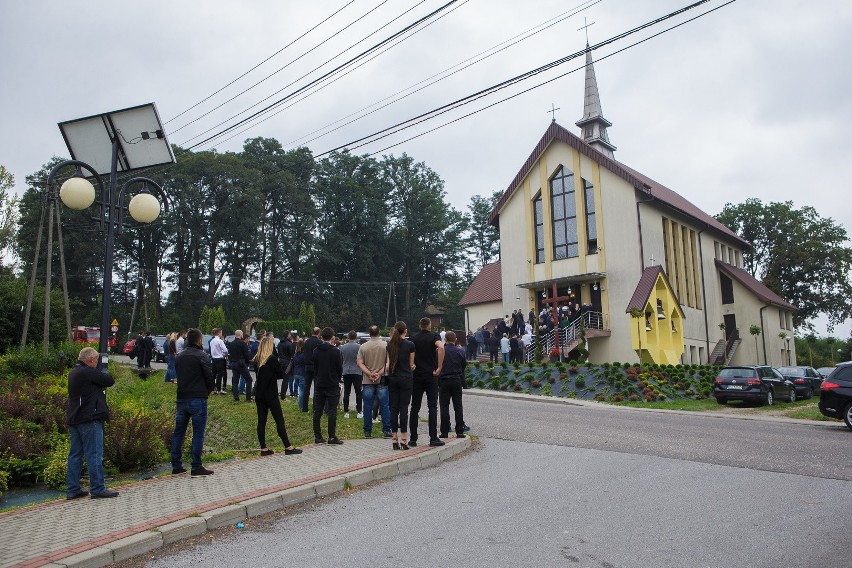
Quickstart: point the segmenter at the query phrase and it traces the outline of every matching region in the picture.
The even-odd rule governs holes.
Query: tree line
[[[167,193],[168,207],[153,224],[141,226],[130,221],[116,240],[112,312],[125,330],[134,311],[137,329],[145,326],[144,310],[148,312],[148,326],[158,332],[196,325],[203,306],[222,305],[232,326],[253,315],[276,321],[296,317],[301,304],[313,304],[319,321],[331,323],[343,329],[364,329],[371,323],[385,323],[387,318],[418,319],[428,303],[447,309],[448,325],[463,326],[463,314],[455,305],[483,264],[497,260],[499,232],[483,221],[499,194],[473,197],[465,212],[449,205],[444,182],[436,172],[407,155],[377,158],[341,152],[317,160],[306,147],[287,151],[273,138],[247,139],[241,152],[188,152],[176,147],[177,164],[143,174],[157,181]],[[91,219],[95,207],[81,213],[62,208],[64,250],[73,319],[86,326],[99,321],[104,239]],[[30,275],[47,173],[61,158],[54,158],[27,179],[27,189],[21,199],[15,247],[23,275]],[[42,245],[39,282],[43,281],[45,249]]]

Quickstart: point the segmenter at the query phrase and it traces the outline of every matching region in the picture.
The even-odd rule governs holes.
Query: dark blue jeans
[[[82,461],[84,457],[89,471],[90,493],[97,494],[106,491],[102,467],[103,455],[104,429],[102,421],[93,421],[69,426],[70,448],[67,464],[66,485],[66,495],[72,497],[81,491],[80,482],[82,467]]]
[[[377,384],[362,384],[363,411],[363,426],[365,436],[371,436],[373,423],[372,416],[373,402],[375,398],[378,398],[383,433],[390,433],[390,411],[388,387]]]
[[[252,397],[251,393],[253,380],[249,370],[248,364],[244,361],[235,361],[231,363],[232,375],[232,392],[234,400],[239,400],[239,395],[241,388],[241,384],[245,384],[246,401],[250,401]]]
[[[191,465],[192,469],[202,468],[202,452],[207,419],[208,399],[178,399],[176,407],[175,427],[171,442],[171,459],[173,468],[182,468],[182,450],[187,427],[191,420],[193,433],[191,447]]]

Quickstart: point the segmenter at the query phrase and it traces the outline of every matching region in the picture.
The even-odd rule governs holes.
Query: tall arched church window
[[[587,180],[582,179],[584,190],[584,196],[586,220],[587,254],[596,254],[598,251],[598,247],[596,225],[596,215],[594,189],[593,184]]]
[[[544,226],[543,211],[542,196],[540,192],[533,201],[533,205],[535,232],[536,264],[545,262],[544,247]]]
[[[576,207],[574,181],[574,173],[561,165],[556,174],[550,181],[551,191],[552,215],[554,242],[554,259],[558,260],[578,256],[577,214]]]

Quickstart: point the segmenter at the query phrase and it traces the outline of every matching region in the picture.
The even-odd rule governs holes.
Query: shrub
[[[9,486],[9,473],[5,471],[0,470],[0,496],[8,490]]]
[[[568,368],[568,372],[572,374],[575,374],[579,372],[579,370],[577,366],[572,366]]]
[[[552,375],[547,377],[547,383],[551,384],[551,385],[555,383],[556,379]]]
[[[513,386],[513,390],[516,391],[521,391],[522,389],[522,385],[518,383],[515,383]]]
[[[170,415],[163,411],[153,411],[140,408],[125,408],[119,407],[112,410],[111,417],[105,428],[104,458],[121,471],[148,468],[167,459],[166,446],[171,436],[173,421]]]
[[[538,388],[542,386],[542,385],[541,381],[537,380],[533,380],[532,382],[531,380],[530,386],[533,388]]]
[[[57,433],[51,436],[50,452],[47,458],[47,463],[44,469],[41,477],[45,484],[54,489],[64,489],[66,484],[67,460],[70,448],[70,438],[66,435]]]
[[[597,394],[594,398],[594,400],[599,401],[605,401],[605,395],[601,394]]]
[[[576,398],[577,394],[577,391],[575,390],[570,390],[566,395],[566,397],[572,398]]]
[[[639,398],[637,394],[630,394],[628,398],[629,401],[635,402],[639,400]]]
[[[540,394],[546,396],[553,396],[553,393],[550,384],[544,384],[541,390]]]
[[[575,381],[575,385],[578,389],[582,389],[586,384],[585,378],[583,377],[577,377]]]

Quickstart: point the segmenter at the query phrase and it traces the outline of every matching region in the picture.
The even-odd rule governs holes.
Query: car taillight
[[[840,386],[839,384],[827,381],[823,381],[822,386],[821,385],[822,390],[828,390],[834,388],[839,388]]]
[[[761,380],[757,378],[751,378],[746,380],[746,384],[753,385],[757,385],[761,384]]]
[[[793,383],[794,382],[796,384],[805,384],[805,380],[801,378],[797,378],[799,379],[794,379]]]
[[[714,382],[720,384],[724,382],[724,379],[721,377],[716,377]]]

